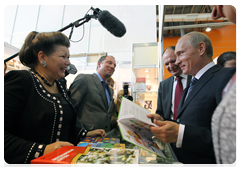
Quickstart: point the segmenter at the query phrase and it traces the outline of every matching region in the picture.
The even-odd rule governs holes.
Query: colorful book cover
[[[85,147],[69,146],[65,146],[52,152],[48,154],[42,156],[31,161],[31,164],[86,164],[84,163],[91,164],[138,164],[139,162],[139,150],[131,149],[108,148],[103,148]]]
[[[125,144],[117,143],[91,143],[85,142],[81,142],[76,146],[83,147],[95,147],[110,148],[123,148],[123,149],[125,148]]]
[[[154,134],[150,131],[150,126],[158,126],[151,122],[151,119],[147,118],[146,114],[152,114],[148,110],[125,98],[122,98],[118,120],[118,123],[121,134],[123,139],[139,147],[148,151],[164,158],[166,158],[159,147],[154,141],[153,138]]]
[[[120,139],[118,138],[107,138],[93,137],[88,137],[84,138],[81,142],[96,143],[120,143]]]

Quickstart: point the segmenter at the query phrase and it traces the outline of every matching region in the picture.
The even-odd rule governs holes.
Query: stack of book
[[[95,138],[87,137],[76,146],[67,147],[63,147],[48,154],[31,161],[31,163],[44,163],[77,164],[81,163],[102,164],[115,164],[113,163],[122,164],[134,164],[139,163],[139,149],[126,149],[124,144],[120,144],[120,139],[116,138]],[[121,103],[120,109],[118,117],[118,124],[122,139],[128,142],[153,154],[154,154],[160,158],[166,159],[166,156],[162,153],[163,148],[154,141],[154,135],[149,128],[152,126],[156,126],[146,115],[150,114],[150,111],[123,97]]]
[[[118,143],[120,140],[116,138],[93,138],[87,137],[76,146],[65,146],[50,153],[42,156],[31,161],[32,164],[87,164],[139,164],[139,150],[133,149],[125,149],[125,144]]]
[[[120,148],[124,149],[125,148],[125,144],[118,143],[120,142],[120,139],[116,138],[101,138],[99,137],[95,138],[87,137],[81,141],[77,146],[82,147],[93,147],[110,148]]]

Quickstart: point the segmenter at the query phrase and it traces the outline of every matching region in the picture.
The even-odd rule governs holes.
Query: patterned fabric
[[[43,155],[46,145],[59,141],[67,141],[76,145],[78,142],[86,136],[87,131],[76,127],[76,113],[73,106],[70,102],[65,89],[57,79],[56,83],[60,92],[59,94],[53,94],[48,92],[33,72],[28,70],[20,70],[16,71],[14,70],[7,73],[4,77],[4,158],[7,163],[12,163],[16,164],[29,163],[33,159]]]
[[[218,106],[215,111],[212,118],[212,133],[214,149],[215,153],[216,161],[219,164],[230,164],[235,162],[236,160],[236,81],[235,81]]]
[[[191,81],[188,91],[187,96],[186,94],[185,100],[186,100],[189,94],[198,80],[198,79],[194,77]]]
[[[194,77],[191,81],[190,86],[188,91],[188,95],[190,93],[193,87],[197,81],[197,80],[199,80]]]

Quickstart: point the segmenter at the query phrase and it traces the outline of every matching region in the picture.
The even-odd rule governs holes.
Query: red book
[[[101,148],[87,147],[69,146],[65,146],[52,152],[35,159],[31,161],[31,166],[34,167],[72,167],[81,166],[86,167],[93,166],[97,167],[106,166],[114,166],[114,167],[118,166],[122,167],[123,166],[137,167],[139,163],[139,150],[131,149],[108,148]]]
[[[31,161],[31,164],[71,164],[74,159],[74,157],[84,154],[85,150],[87,147],[68,146],[67,146],[65,146],[52,152],[35,159]]]

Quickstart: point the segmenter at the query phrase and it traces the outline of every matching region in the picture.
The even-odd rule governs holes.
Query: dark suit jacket
[[[172,112],[171,108],[172,102],[172,95],[174,79],[174,76],[172,76],[160,82],[158,92],[158,97],[157,108],[156,113],[158,114],[166,120],[170,120],[171,118]],[[187,79],[187,87],[191,81],[192,76],[188,76]]]
[[[198,81],[193,88],[191,92],[188,96],[185,102],[184,101],[188,88],[184,90],[179,106],[178,111],[177,122],[185,125],[185,129],[181,148],[176,148],[175,144],[172,145],[174,151],[179,161],[183,163],[198,164],[205,164],[209,163],[211,164],[216,163],[213,149],[211,129],[211,123],[212,115],[215,109],[221,100],[222,96],[222,91],[225,86],[229,80],[235,72],[236,68],[223,68],[219,65],[215,65],[202,75]]]
[[[88,130],[103,129],[107,132],[111,130],[111,114],[113,106],[113,93],[111,89],[110,88],[110,93],[111,101],[109,107],[107,105],[107,99],[101,82],[97,75],[95,73],[93,74],[79,74],[71,85],[69,89],[71,93],[70,98],[71,101],[75,108],[77,112],[77,115],[84,128]]]

